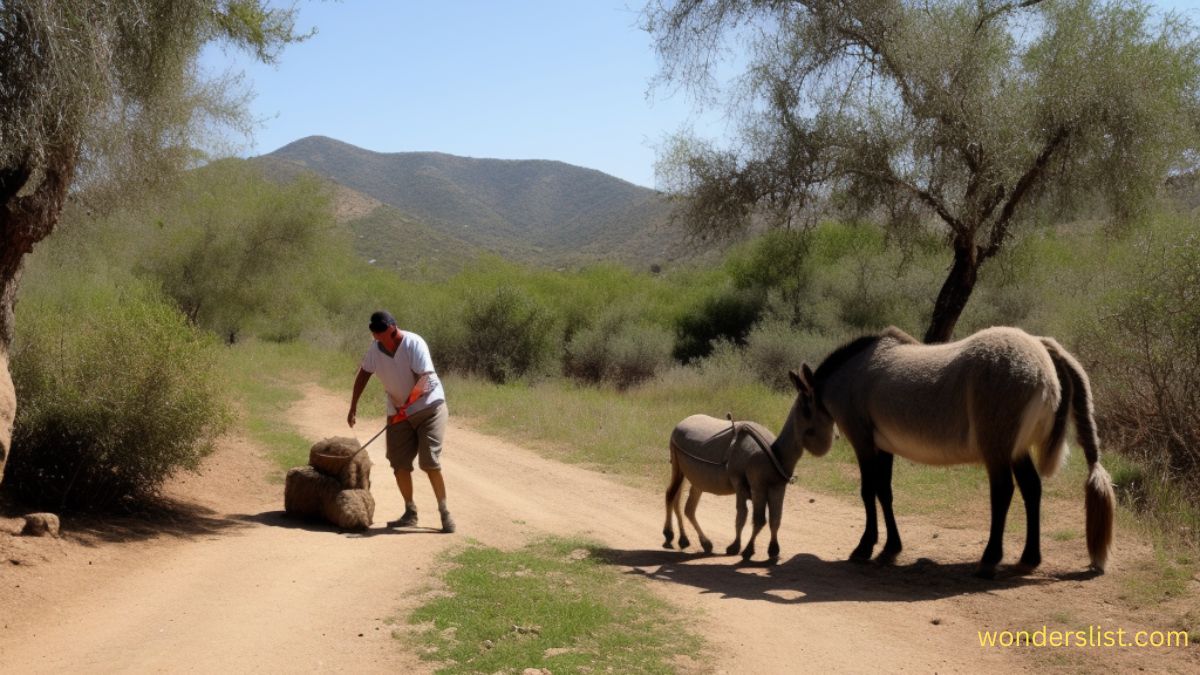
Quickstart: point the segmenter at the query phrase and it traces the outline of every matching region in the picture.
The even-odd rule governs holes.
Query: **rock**
[[[25,516],[25,524],[22,530],[21,534],[27,536],[50,536],[57,537],[59,533],[60,523],[58,516],[51,513],[33,513]]]

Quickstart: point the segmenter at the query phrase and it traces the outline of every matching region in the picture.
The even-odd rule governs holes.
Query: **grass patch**
[[[420,628],[410,637],[420,645],[423,659],[440,662],[439,673],[520,672],[526,668],[546,668],[553,672],[606,672],[671,673],[675,658],[696,653],[702,641],[682,628],[673,609],[649,593],[644,587],[593,557],[595,544],[581,540],[548,538],[511,552],[476,545],[450,556],[443,578],[447,592],[411,613],[409,623]]]
[[[1137,607],[1150,607],[1171,599],[1186,595],[1199,567],[1195,552],[1180,547],[1177,542],[1167,540],[1161,532],[1151,537],[1154,544],[1153,557],[1137,561],[1123,578],[1121,599]]]

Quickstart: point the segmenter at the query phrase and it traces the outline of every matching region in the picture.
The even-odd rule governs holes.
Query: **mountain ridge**
[[[691,256],[683,233],[670,225],[670,206],[662,194],[593,169],[554,160],[535,159],[523,160],[464,157],[435,151],[380,153],[324,136],[309,136],[288,144],[256,159],[301,167],[383,204],[447,237],[516,261],[556,265],[610,260],[637,266],[667,263]]]

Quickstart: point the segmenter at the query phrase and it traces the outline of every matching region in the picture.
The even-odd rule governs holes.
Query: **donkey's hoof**
[[[681,550],[686,549],[690,544],[690,540],[683,536],[681,536],[678,543]]]
[[[875,559],[875,563],[882,565],[890,565],[894,564],[900,553],[900,549],[886,549],[885,547]]]
[[[662,545],[663,548],[666,549],[670,550],[674,548],[673,543],[669,540],[665,541]]]
[[[859,546],[849,555],[849,560],[853,562],[863,563],[870,562],[872,553],[872,547]]]
[[[753,546],[747,546],[741,555],[743,562],[749,562],[755,554],[755,550]]]
[[[711,541],[707,540],[701,540],[701,546],[703,550],[707,554],[711,554],[713,549],[713,545]]]
[[[735,555],[739,552],[740,545],[737,541],[728,545],[725,551],[726,555]]]
[[[778,559],[780,552],[780,545],[776,542],[772,541],[769,545],[768,550],[768,557],[773,560]]]
[[[980,579],[990,580],[994,580],[996,576],[996,570],[995,566],[988,566],[980,565],[977,569],[973,576]]]
[[[1017,573],[1023,575],[1033,572],[1040,564],[1041,560],[1040,556],[1027,555],[1023,555],[1017,564],[1013,566],[1013,570]]]

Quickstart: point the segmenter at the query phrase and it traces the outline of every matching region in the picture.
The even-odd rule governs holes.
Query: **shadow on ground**
[[[242,523],[250,523],[290,529],[299,529],[314,532],[325,532],[342,535],[348,538],[367,538],[385,535],[425,534],[441,534],[441,529],[426,527],[393,528],[376,525],[364,531],[351,531],[341,529],[323,520],[299,518],[292,516],[281,510],[276,510],[253,514],[244,514],[231,516],[232,519]]]
[[[941,563],[923,558],[907,564],[856,563],[842,560],[827,561],[810,554],[800,554],[776,564],[761,562],[741,563],[739,558],[686,553],[664,550],[619,550],[601,548],[593,554],[607,563],[627,568],[627,573],[698,588],[707,593],[718,593],[723,597],[793,604],[828,602],[909,602],[939,599],[966,594],[984,594],[1015,587],[1044,585],[1092,578],[1096,574],[1085,572],[1050,575],[1044,574],[1020,575],[1002,567],[995,580],[974,578],[975,563]]]
[[[86,546],[97,546],[107,543],[128,543],[164,536],[188,539],[209,536],[241,528],[246,525],[208,508],[185,502],[165,498],[136,506],[116,514],[70,514],[62,516],[62,533]]]

